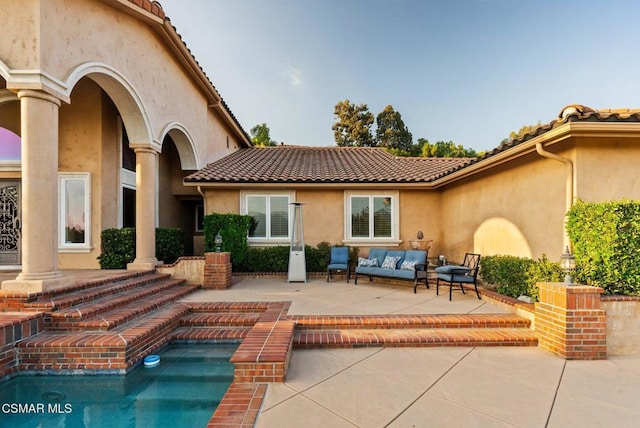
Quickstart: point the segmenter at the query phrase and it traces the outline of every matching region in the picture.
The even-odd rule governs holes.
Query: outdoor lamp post
[[[223,243],[223,240],[221,234],[220,236],[220,232],[218,232],[214,239],[214,242],[216,250],[217,253],[221,252],[221,247]]]
[[[565,273],[564,284],[572,284],[573,282],[571,277],[571,273],[575,270],[576,265],[574,256],[569,249],[566,245],[565,251],[562,255],[560,259],[561,268]]]

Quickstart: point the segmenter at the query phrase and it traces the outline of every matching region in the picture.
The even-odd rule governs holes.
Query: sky
[[[375,117],[389,103],[401,116],[416,142],[419,137],[431,142],[450,141],[480,151],[496,148],[502,140],[525,125],[551,122],[566,104],[582,104],[596,109],[640,107],[640,55],[636,46],[640,36],[640,2],[612,0],[606,2],[591,0],[448,0],[160,0],[164,11],[247,133],[257,124],[266,123],[274,140],[291,145],[318,146],[336,145],[331,127],[335,120],[334,105],[345,98],[356,104],[366,104]]]

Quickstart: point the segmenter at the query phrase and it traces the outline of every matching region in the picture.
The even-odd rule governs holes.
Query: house
[[[205,194],[205,212],[227,212],[253,215],[261,220],[249,240],[252,245],[278,245],[288,243],[291,217],[287,207],[290,202],[304,202],[305,240],[312,245],[322,241],[359,247],[365,255],[372,246],[407,249],[420,231],[434,241],[431,255],[444,254],[451,260],[460,260],[468,250],[486,255],[501,254],[538,258],[544,254],[556,261],[569,243],[564,228],[565,213],[576,198],[591,201],[640,198],[640,178],[636,164],[640,154],[640,110],[596,110],[580,105],[564,107],[555,120],[516,140],[508,142],[478,158],[470,159],[397,158],[378,148],[294,147],[245,148],[221,159],[186,177],[185,186],[196,186]]]
[[[188,247],[193,247],[203,200],[195,187],[185,187],[182,181],[185,176],[224,156],[251,145],[249,137],[183,42],[158,3],[145,0],[71,0],[62,2],[45,0],[0,0],[2,36],[0,40],[0,136],[3,148],[0,157],[0,264],[4,269],[19,269],[16,279],[3,282],[4,290],[38,291],[70,282],[61,269],[99,268],[97,258],[101,251],[100,232],[107,228],[133,226],[137,228],[137,254],[129,269],[148,269],[156,266],[154,227],[181,227],[189,238]]]
[[[2,34],[0,45],[0,268],[17,270],[16,278],[2,283],[2,290],[41,291],[73,281],[62,270],[98,267],[101,230],[114,227],[136,226],[136,258],[127,269],[150,269],[156,266],[154,227],[179,227],[186,231],[188,252],[202,252],[201,219],[205,212],[254,214],[259,224],[249,238],[251,245],[286,245],[289,241],[292,202],[304,202],[305,240],[312,245],[322,241],[359,247],[364,254],[373,246],[408,248],[420,231],[435,243],[431,252],[458,261],[466,251],[556,259],[568,243],[564,229],[564,214],[575,198],[593,201],[640,197],[640,183],[636,164],[640,154],[640,110],[595,110],[579,105],[565,107],[554,121],[475,159],[439,159],[397,158],[380,149],[288,146],[257,149],[180,37],[158,3],[147,0],[23,0],[0,0]]]

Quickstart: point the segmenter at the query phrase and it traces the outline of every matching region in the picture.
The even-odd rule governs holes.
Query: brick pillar
[[[601,307],[600,296],[603,288],[581,285],[572,285],[555,283],[538,283],[539,291],[539,302],[535,304],[535,330],[538,337],[540,347],[570,360],[595,360],[606,359],[606,313]]]
[[[205,253],[204,280],[203,288],[225,289],[231,286],[232,282],[232,266],[229,252],[222,252],[218,253],[214,252]]]

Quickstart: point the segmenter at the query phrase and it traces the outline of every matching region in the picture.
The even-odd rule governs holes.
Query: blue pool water
[[[157,427],[205,427],[233,379],[233,365],[229,361],[238,344],[189,344],[185,345],[171,345],[159,353],[161,360],[157,367],[146,368],[142,365],[126,375],[44,376],[19,376],[0,385],[0,427],[65,427],[69,428],[84,427],[92,428]]]

